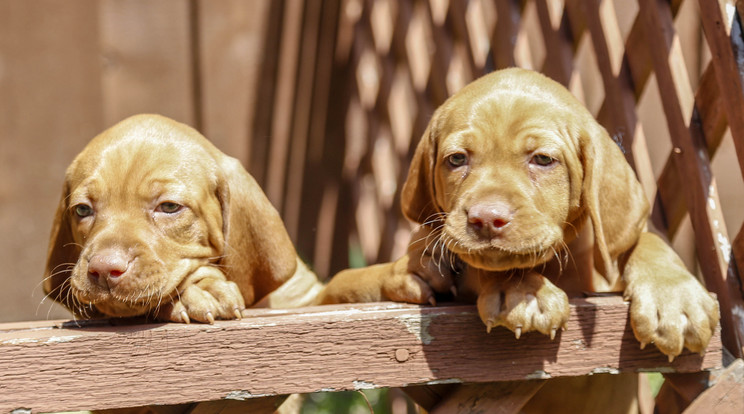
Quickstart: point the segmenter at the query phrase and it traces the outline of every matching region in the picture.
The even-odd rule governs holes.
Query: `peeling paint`
[[[721,249],[721,253],[725,262],[728,264],[730,260],[731,250],[731,244],[726,236],[719,232],[717,235],[717,240],[719,244],[719,248]]]
[[[461,379],[457,378],[451,378],[449,379],[444,379],[427,381],[426,380],[425,385],[432,385],[451,384],[459,384],[465,382]]]
[[[647,368],[639,368],[638,367],[637,372],[656,372],[664,374],[665,373],[675,373],[678,371],[677,370],[671,367],[667,366],[661,366],[663,367]]]
[[[607,367],[601,367],[593,369],[590,373],[590,375],[599,374],[619,374],[620,372],[617,368]]]
[[[253,394],[248,391],[242,390],[232,391],[227,394],[223,399],[234,400],[245,401],[254,398],[261,397],[265,397],[275,395],[273,394]]]
[[[424,344],[428,345],[433,341],[434,337],[429,334],[428,329],[432,319],[431,315],[407,315],[396,318],[403,323],[408,331],[417,337],[418,340]]]
[[[39,341],[38,339],[34,338],[15,338],[17,339],[12,339],[6,340],[2,342],[2,345],[14,345],[28,343],[38,343]]]
[[[62,343],[69,342],[79,337],[79,335],[74,335],[70,336],[55,336],[51,337],[45,342],[46,344],[57,343]]]
[[[247,318],[240,321],[239,324],[240,327],[255,328],[261,328],[278,326],[279,324],[274,322],[268,323],[261,323],[253,322]],[[205,325],[208,326],[216,326],[214,325]]]
[[[12,345],[27,344],[40,343],[42,339],[38,338],[16,338],[5,340],[0,343],[2,345]],[[48,344],[60,343],[69,342],[81,336],[79,335],[72,335],[70,336],[53,336],[46,339],[43,343]]]
[[[316,316],[343,316],[346,318],[352,318],[359,315],[363,316],[367,314],[371,311],[393,311],[403,309],[409,309],[412,305],[401,303],[387,303],[377,306],[369,306],[365,304],[363,308],[345,308],[342,310],[326,310],[315,312],[311,315]],[[286,311],[278,312],[277,315],[282,315],[286,313]]]
[[[715,199],[714,199],[716,191],[716,187],[712,184],[710,184],[708,190],[708,203],[711,210],[715,210],[717,207]]]
[[[543,370],[537,370],[532,373],[525,376],[525,379],[529,380],[534,379],[549,379],[553,377],[550,374]]]
[[[577,351],[578,350],[586,350],[587,348],[585,341],[581,339],[575,339],[577,340],[573,340],[571,343]]]
[[[354,390],[374,389],[378,388],[380,388],[373,383],[364,381],[355,380],[354,382],[353,380]]]

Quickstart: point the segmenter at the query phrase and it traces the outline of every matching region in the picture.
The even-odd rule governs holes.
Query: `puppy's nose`
[[[104,287],[110,287],[119,282],[120,278],[128,269],[129,261],[128,257],[122,252],[115,250],[106,250],[97,253],[90,258],[88,265],[88,276],[93,282],[99,284]]]
[[[487,203],[477,203],[467,210],[468,226],[482,236],[490,238],[499,234],[505,227],[509,225],[513,217],[511,210],[508,204],[501,202],[491,202]]]

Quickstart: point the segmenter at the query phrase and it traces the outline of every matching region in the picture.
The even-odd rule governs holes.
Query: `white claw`
[[[186,311],[184,310],[183,309],[180,313],[181,318],[184,323],[189,324],[190,324],[190,319]]]
[[[206,317],[210,325],[215,323],[215,319],[212,313],[211,312],[207,312]]]
[[[491,322],[490,320],[486,322],[486,327],[487,333],[490,333],[492,329],[493,325],[492,320]]]
[[[522,331],[522,328],[520,327],[516,327],[515,331],[514,331],[516,339],[519,339],[521,335]]]
[[[550,332],[550,339],[553,340],[554,340],[556,335],[556,330],[557,332],[556,328],[552,328]]]
[[[669,364],[670,363],[672,363],[675,358],[675,356],[673,355],[668,355]]]
[[[241,309],[235,308],[233,311],[233,317],[234,315],[235,319],[240,320],[242,319],[242,314],[240,310]]]
[[[640,342],[640,349],[642,350],[646,347],[647,343],[644,342]]]

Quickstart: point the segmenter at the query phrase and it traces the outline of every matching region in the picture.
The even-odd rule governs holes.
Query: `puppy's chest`
[[[597,279],[604,279],[594,269],[592,248],[582,248],[578,246],[569,246],[569,249],[560,252],[550,261],[530,269],[517,269],[496,272],[476,268],[472,266],[463,264],[463,269],[457,277],[458,298],[467,301],[477,297],[481,284],[486,279],[495,278],[517,282],[523,277],[526,272],[537,272],[548,279],[565,292],[570,297],[581,297],[586,292],[602,291],[604,289],[597,289]],[[576,247],[572,251],[571,247]]]

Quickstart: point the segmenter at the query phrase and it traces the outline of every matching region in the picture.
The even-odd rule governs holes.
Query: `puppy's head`
[[[294,250],[277,215],[255,183],[236,161],[221,153],[196,131],[187,126],[157,115],[140,115],[126,119],[94,138],[76,158],[67,170],[64,187],[51,237],[44,286],[46,292],[78,314],[87,315],[131,316],[144,314],[178,297],[180,282],[202,266],[216,266],[237,280],[247,304],[253,303],[256,294],[264,295],[278,286],[286,275],[271,273],[272,264],[290,275],[295,265]],[[266,254],[262,247],[255,248],[249,225],[256,219],[270,229],[278,226],[277,245],[268,246],[276,255],[269,258],[255,257]]]
[[[618,147],[584,107],[561,85],[535,72],[519,69],[510,69],[492,73],[473,82],[447,100],[435,113],[416,150],[402,194],[403,213],[411,220],[440,229],[445,245],[473,267],[495,271],[532,267],[550,260],[574,238],[587,215],[592,219],[595,236],[596,268],[608,278],[615,278],[613,263],[618,255],[632,246],[645,223],[648,206],[639,183]]]

